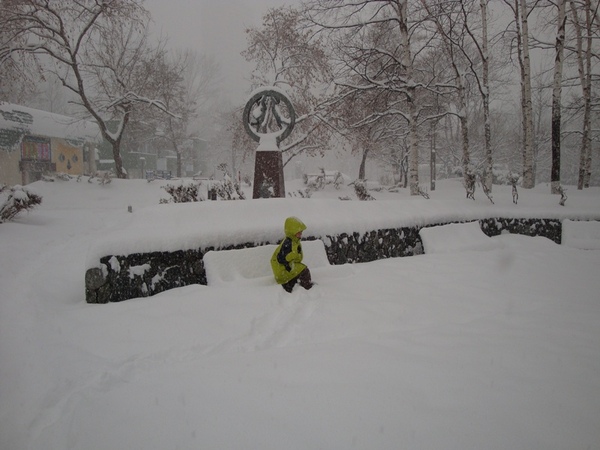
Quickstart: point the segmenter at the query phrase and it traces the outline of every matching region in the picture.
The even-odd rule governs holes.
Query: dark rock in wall
[[[340,264],[366,262],[394,257],[410,256],[422,253],[422,242],[417,228],[406,227],[402,228],[377,230],[361,234],[357,233],[349,234],[345,233],[335,236],[327,236],[326,251],[331,264]]]
[[[514,234],[520,234],[530,236],[541,236],[550,239],[556,243],[561,245],[562,229],[562,221],[557,219],[513,219],[492,218],[479,220],[480,225],[484,233],[491,237],[501,234],[503,232],[508,232]]]

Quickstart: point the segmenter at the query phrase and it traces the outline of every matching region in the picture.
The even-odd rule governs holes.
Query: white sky
[[[230,97],[233,102],[243,102],[250,86],[248,80],[252,67],[240,54],[246,47],[245,29],[260,25],[262,17],[269,8],[292,2],[283,0],[145,0],[145,7],[151,14],[157,31],[167,35],[171,46],[182,49],[191,48],[208,55],[214,55],[220,64],[225,88],[231,93]]]

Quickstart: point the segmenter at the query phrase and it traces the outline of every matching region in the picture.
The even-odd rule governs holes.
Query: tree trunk
[[[482,96],[484,115],[484,131],[486,163],[485,176],[484,182],[489,192],[492,193],[493,177],[493,160],[491,140],[490,108],[489,91],[489,59],[488,50],[487,17],[487,0],[480,0],[480,6],[482,21],[482,69],[483,87],[484,91]]]
[[[577,52],[578,70],[580,81],[582,87],[583,105],[583,121],[582,140],[580,158],[578,184],[578,189],[581,190],[585,187],[589,187],[589,182],[588,171],[591,175],[591,68],[591,34],[586,41],[586,48],[584,51],[583,44],[584,39],[575,2],[572,0],[570,4],[572,16],[577,38]],[[590,0],[586,0],[586,33],[589,34],[591,27],[591,14],[589,8],[591,8]]]
[[[129,108],[124,115],[117,131],[114,135],[108,132],[108,125],[99,119],[98,122],[100,128],[103,136],[112,146],[113,157],[115,164],[115,171],[117,178],[122,179],[127,178],[127,175],[123,168],[122,158],[120,152],[120,146],[122,141],[123,133],[129,121]],[[96,112],[91,109],[87,109],[93,116]]]
[[[467,105],[465,93],[465,86],[463,78],[464,76],[459,65],[460,64],[455,53],[456,44],[453,38],[446,33],[440,22],[437,18],[433,18],[438,32],[442,37],[443,44],[454,73],[456,91],[457,95],[458,109],[457,113],[459,120],[461,133],[462,149],[461,165],[463,173],[464,181],[465,186],[468,185],[469,173],[472,172],[470,168],[469,128],[467,114]],[[429,8],[425,0],[420,0],[427,11],[429,16],[434,17]]]
[[[559,0],[558,9],[558,29],[555,48],[556,52],[555,60],[553,90],[552,105],[551,133],[552,145],[551,187],[551,194],[560,194],[561,145],[561,106],[562,84],[563,60],[565,33],[566,14],[565,13],[567,0]]]
[[[587,153],[585,161],[585,174],[583,183],[583,187],[590,188],[590,180],[592,176],[592,48],[592,36],[595,32],[592,29],[592,4],[591,0],[585,0],[585,23],[587,31],[585,59],[586,71],[585,100],[587,131]]]
[[[367,156],[369,152],[369,147],[366,147],[363,152],[361,161],[359,169],[358,179],[363,180],[365,180],[366,176],[365,175],[365,168]]]
[[[127,178],[127,174],[124,170],[120,151],[120,147],[125,129],[129,121],[130,115],[128,106],[126,114],[122,117],[121,127],[114,144],[113,145],[113,154],[115,162],[115,166],[116,174],[118,178],[123,179]]]
[[[409,150],[408,175],[411,195],[419,195],[419,179],[418,168],[419,158],[418,137],[417,114],[417,109],[413,97],[415,93],[415,89],[410,87],[408,97],[409,97],[408,102],[410,119],[409,128]]]
[[[406,98],[409,115],[408,123],[409,131],[409,136],[408,175],[411,195],[420,195],[419,190],[418,161],[419,163],[418,132],[418,113],[415,101],[416,88],[412,76],[413,71],[408,24],[407,0],[397,0],[397,15],[401,38],[402,52],[402,64],[406,71],[405,75],[407,80]]]
[[[127,177],[125,172],[123,168],[122,158],[120,154],[120,146],[113,146],[113,158],[115,162],[115,170],[117,178],[124,179]]]
[[[520,19],[517,23],[518,36],[520,36],[519,52],[521,56],[519,59],[521,66],[521,91],[522,97],[521,102],[523,118],[523,176],[522,187],[529,189],[534,187],[535,183],[533,146],[533,124],[532,111],[531,88],[531,75],[529,49],[528,22],[528,14],[526,0],[515,0],[520,2],[516,6],[516,10],[520,12]]]
[[[430,154],[430,190],[435,192],[436,186],[436,179],[437,175],[436,166],[436,158],[437,154],[436,149],[436,138],[437,134],[436,130],[437,126],[437,120],[432,125],[432,132]]]
[[[182,156],[180,152],[181,151],[176,151],[176,159],[177,157],[176,164],[177,164],[176,171],[177,174],[175,175],[179,178],[182,177]]]
[[[471,163],[470,159],[468,121],[466,115],[466,105],[464,89],[462,81],[458,75],[459,93],[459,98],[461,111],[459,118],[461,127],[462,145],[463,149],[462,156],[462,163],[463,175],[465,183],[466,184],[469,174],[471,171],[470,167]]]

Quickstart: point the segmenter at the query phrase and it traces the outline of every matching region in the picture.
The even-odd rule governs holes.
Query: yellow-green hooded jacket
[[[306,267],[302,262],[303,257],[300,239],[295,235],[306,229],[306,225],[296,217],[290,217],[285,220],[284,230],[286,236],[276,249],[271,259],[271,265],[275,279],[279,284],[283,284],[298,276]]]

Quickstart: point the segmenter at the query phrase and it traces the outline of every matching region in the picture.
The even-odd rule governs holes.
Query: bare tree
[[[424,80],[425,72],[415,72],[415,56],[427,53],[427,36],[422,36],[420,12],[415,8],[409,13],[407,0],[392,0],[372,2],[366,0],[350,2],[323,0],[314,0],[307,3],[307,14],[316,28],[329,34],[336,59],[336,83],[341,89],[342,99],[352,97],[355,93],[361,96],[385,96],[385,101],[379,102],[381,109],[368,111],[357,125],[366,125],[380,120],[391,119],[403,124],[396,127],[406,130],[408,146],[408,172],[411,195],[419,195],[419,131],[421,108],[419,97],[422,93],[431,89],[430,80]],[[415,54],[412,47],[418,45],[418,49]]]
[[[531,90],[531,74],[529,34],[529,17],[539,0],[535,0],[532,5],[528,5],[527,0],[503,0],[506,5],[511,9],[514,17],[514,38],[516,42],[517,57],[520,71],[521,101],[521,105],[523,136],[522,151],[523,158],[522,175],[522,187],[529,189],[535,186],[534,160],[533,137],[533,124]]]
[[[340,116],[340,121],[344,121],[344,126],[339,131],[350,147],[353,154],[359,154],[361,161],[359,166],[358,179],[364,181],[366,177],[366,165],[368,157],[379,159],[387,159],[395,149],[393,143],[407,134],[405,129],[398,129],[398,122],[389,117],[375,121],[363,122],[365,115],[372,111],[380,110],[384,107],[380,103],[386,101],[385,97],[377,95],[364,95],[354,92],[351,97],[347,97],[339,106],[335,113]],[[359,103],[362,108],[356,108]]]
[[[16,7],[16,3],[4,0],[0,0],[0,100],[21,104],[34,97],[37,91],[37,85],[43,81],[43,76],[38,63],[33,55],[14,53],[2,52],[3,48],[8,45],[16,46],[23,43],[23,39],[16,36],[15,29],[16,25],[6,19]]]
[[[24,58],[17,55],[13,56],[0,61],[0,100],[7,101],[13,103],[22,104],[35,97],[38,85],[43,82],[37,62],[30,58]]]
[[[479,85],[482,96],[484,115],[484,128],[485,144],[486,166],[486,176],[484,182],[489,192],[492,192],[493,174],[493,162],[491,138],[490,107],[489,59],[488,40],[488,27],[487,0],[480,0],[480,6],[482,25],[482,33],[480,45],[477,45],[482,61],[482,81]],[[479,44],[478,39],[474,38],[473,41],[477,44]]]
[[[579,166],[578,189],[581,189],[589,187],[591,175],[591,163],[592,153],[591,136],[592,132],[591,128],[592,84],[592,58],[593,44],[592,40],[594,35],[593,24],[593,16],[598,23],[597,15],[598,9],[598,3],[595,8],[595,13],[592,9],[591,0],[583,0],[583,2],[577,2],[574,0],[570,0],[571,21],[576,33],[576,48],[575,53],[577,60],[578,72],[582,93],[583,125]],[[582,9],[584,17],[580,18]],[[596,22],[596,31],[599,26]]]
[[[11,8],[2,10],[0,27],[5,24],[9,25],[10,33],[0,45],[0,61],[15,53],[45,55],[54,63],[52,71],[61,81],[64,87],[78,96],[80,105],[98,124],[103,137],[112,147],[117,177],[125,178],[120,151],[121,141],[132,112],[140,105],[150,105],[166,112],[165,104],[139,94],[149,79],[147,69],[162,51],[159,47],[152,47],[148,44],[146,32],[146,12],[139,0],[22,0]]]
[[[182,176],[182,167],[184,156],[194,145],[193,140],[198,137],[198,130],[194,128],[194,122],[200,115],[208,102],[218,82],[219,66],[213,58],[197,54],[190,50],[180,52],[173,52],[170,57],[166,55],[164,60],[154,68],[155,72],[156,84],[150,91],[155,96],[160,99],[172,114],[159,114],[157,127],[164,131],[164,139],[175,153],[177,160],[177,177]]]
[[[492,192],[493,172],[493,159],[490,114],[490,60],[488,30],[488,0],[479,0],[479,10],[481,27],[480,31],[481,35],[477,35],[475,27],[473,23],[473,10],[474,2],[469,6],[470,2],[460,1],[463,20],[463,24],[465,31],[471,38],[471,43],[475,49],[480,62],[480,64],[473,60],[468,50],[461,46],[464,57],[468,59],[470,70],[476,82],[481,97],[483,113],[485,168],[484,170],[485,174],[483,181],[488,192]]]
[[[483,131],[481,140],[483,144],[483,161],[477,163],[478,170],[482,170],[484,175],[481,180],[489,194],[492,190],[493,170],[492,139],[490,117],[490,68],[491,60],[489,52],[488,31],[488,0],[466,0],[454,1],[420,0],[427,13],[426,18],[436,26],[433,31],[441,41],[441,46],[445,50],[441,56],[453,73],[454,102],[456,106],[452,108],[460,122],[462,154],[461,161],[463,176],[467,177],[474,167],[469,167],[473,160],[478,161],[473,156],[478,147],[477,143],[472,144],[470,135],[477,137],[477,128],[481,127]],[[471,104],[481,111],[482,119],[477,121],[469,107]],[[479,101],[476,97],[475,89],[478,93]],[[431,154],[436,156],[437,152]]]
[[[558,0],[557,7],[557,28],[555,50],[555,57],[553,87],[552,100],[552,116],[551,120],[552,132],[552,155],[551,178],[551,194],[560,194],[560,172],[561,166],[560,162],[561,156],[561,113],[563,62],[566,16],[566,4],[567,0]]]
[[[335,126],[330,123],[326,110],[331,106],[328,91],[331,81],[331,76],[328,56],[320,38],[312,34],[304,25],[299,11],[290,7],[272,8],[265,14],[261,28],[251,28],[246,30],[248,46],[242,54],[247,60],[256,63],[252,78],[254,87],[265,86],[275,86],[285,90],[290,97],[296,111],[296,119],[294,133],[282,146],[282,153],[286,156],[284,166],[299,154],[322,154],[328,147],[329,137]]]
[[[467,114],[467,96],[465,83],[467,74],[468,60],[465,62],[464,56],[466,52],[464,40],[466,35],[465,24],[462,20],[462,9],[463,3],[453,2],[440,2],[432,6],[425,0],[420,1],[427,12],[428,20],[433,22],[437,33],[441,38],[441,42],[449,64],[452,69],[454,76],[453,88],[456,93],[457,108],[455,113],[459,120],[460,124],[462,147],[461,165],[465,186],[468,182],[468,178],[472,176],[469,142],[469,126]]]
[[[591,43],[600,30],[598,18],[598,4],[588,0],[558,1],[540,3],[540,7],[547,6],[553,10],[547,12],[541,7],[539,17],[541,25],[547,24],[538,36],[532,36],[533,48],[539,49],[549,55],[554,54],[554,79],[552,83],[542,83],[541,89],[552,90],[552,150],[553,156],[551,174],[551,192],[558,194],[562,170],[563,175],[571,176],[568,182],[572,182],[572,169],[573,157],[577,152],[579,163],[578,184],[583,188],[591,177],[591,163],[592,143],[594,138],[593,119],[593,98],[594,60],[600,56]],[[540,167],[538,149],[546,136],[537,134],[535,141],[536,165]],[[577,151],[573,151],[572,146],[578,135],[580,144]],[[571,101],[563,103],[564,98],[563,91]],[[543,68],[538,77],[540,80],[544,73]],[[597,25],[593,26],[595,17]]]

